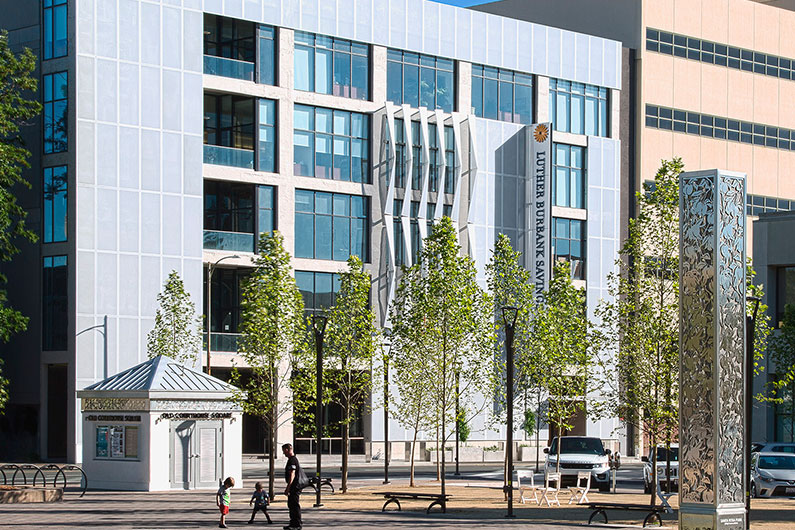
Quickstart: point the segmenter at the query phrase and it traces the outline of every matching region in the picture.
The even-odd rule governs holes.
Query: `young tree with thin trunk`
[[[325,387],[333,391],[329,395],[330,402],[338,405],[342,411],[340,426],[342,430],[342,471],[341,492],[347,492],[348,459],[350,448],[350,426],[359,420],[372,390],[372,366],[379,343],[379,336],[370,302],[371,276],[364,269],[361,259],[351,255],[348,261],[348,270],[340,273],[340,288],[334,305],[330,311],[326,330],[327,344],[323,351],[327,368],[323,375]]]
[[[19,251],[17,240],[35,242],[38,238],[26,225],[27,213],[18,202],[13,190],[15,186],[30,188],[29,182],[23,177],[22,170],[30,167],[28,160],[32,154],[25,148],[20,132],[29,120],[40,114],[41,106],[35,99],[37,80],[31,75],[36,67],[36,56],[27,47],[21,54],[15,54],[9,47],[7,31],[0,31],[0,261],[9,262]],[[7,343],[14,334],[27,330],[28,318],[8,305],[7,291],[0,289],[0,342]],[[0,415],[2,415],[9,395],[9,381],[2,374],[2,359],[0,359]],[[7,282],[6,276],[0,273],[0,286]]]
[[[233,394],[232,400],[240,406],[244,412],[262,420],[268,432],[269,448],[269,493],[273,498],[276,453],[279,449],[277,435],[279,426],[291,418],[292,401],[284,395],[289,395],[292,370],[301,365],[306,326],[303,316],[304,304],[293,275],[289,254],[284,248],[282,235],[277,231],[260,235],[258,256],[253,259],[254,269],[242,287],[240,354],[245,360],[249,368],[245,375],[233,366],[231,382],[240,389]]]
[[[570,264],[563,262],[555,264],[548,290],[543,293],[532,322],[532,346],[537,354],[535,370],[541,386],[550,399],[547,411],[548,423],[558,436],[556,463],[556,472],[560,471],[560,438],[574,427],[573,420],[577,414],[593,413],[587,405],[596,406],[595,402],[589,399],[589,391],[593,392],[595,384],[591,379],[595,357],[591,336],[592,328],[587,316],[585,291],[572,284]]]
[[[446,492],[446,469],[445,446],[456,420],[455,413],[456,402],[478,406],[477,397],[494,395],[493,346],[493,306],[490,297],[477,285],[475,265],[470,257],[462,256],[455,229],[450,218],[444,217],[434,225],[424,242],[416,264],[411,267],[412,273],[403,275],[401,282],[408,277],[413,284],[410,308],[399,306],[397,297],[392,307],[393,335],[406,320],[416,323],[422,336],[419,342],[425,350],[429,366],[426,376],[429,380],[430,398],[434,408],[431,418],[439,432],[441,468],[441,495]],[[412,313],[410,319],[403,316],[407,310]],[[485,400],[481,399],[480,405],[485,407]]]
[[[201,319],[196,315],[195,306],[190,298],[190,294],[185,291],[184,284],[177,271],[172,271],[169,275],[163,289],[158,295],[159,308],[156,313],[154,327],[147,335],[147,347],[150,359],[159,355],[168,356],[183,364],[188,363],[193,366],[197,363],[201,345],[201,337],[200,333]]]

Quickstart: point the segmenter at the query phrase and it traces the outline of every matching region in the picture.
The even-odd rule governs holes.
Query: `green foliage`
[[[770,359],[778,371],[778,378],[770,383],[770,396],[766,400],[778,405],[784,433],[781,439],[793,439],[795,435],[795,405],[792,400],[795,395],[795,305],[787,303],[779,330],[769,342],[768,350]]]
[[[521,427],[525,434],[528,438],[532,436],[535,432],[536,426],[536,416],[532,409],[528,408],[524,410],[524,419]]]
[[[452,221],[445,217],[434,225],[429,236],[425,239],[417,263],[411,267],[404,268],[390,312],[393,334],[392,361],[401,398],[397,405],[397,418],[415,432],[427,425],[440,432],[443,449],[455,420],[455,403],[477,414],[476,396],[492,395],[495,387],[493,372],[493,306],[490,297],[477,285],[475,265],[470,258],[462,255]],[[443,492],[445,485],[443,468],[441,478]]]
[[[31,75],[36,66],[36,56],[28,49],[17,55],[9,48],[7,31],[0,31],[0,261],[10,261],[19,251],[15,241],[19,239],[33,242],[37,240],[36,235],[28,229],[25,222],[27,213],[17,201],[14,191],[16,185],[30,188],[29,182],[23,177],[22,170],[30,167],[28,160],[31,154],[24,146],[19,129],[41,112],[41,105],[34,99],[29,99],[37,91],[37,79]],[[8,342],[13,335],[27,329],[28,318],[7,305],[7,292],[0,288],[0,341]],[[8,380],[2,374],[2,362],[0,362],[0,415],[2,415],[8,398]],[[0,285],[7,283],[6,276],[0,273]]]
[[[285,396],[289,394],[292,369],[301,365],[302,344],[306,330],[303,318],[304,304],[293,275],[289,255],[284,248],[282,235],[277,231],[260,235],[259,255],[253,259],[254,269],[242,288],[240,352],[249,368],[244,375],[233,366],[231,381],[238,389],[230,400],[241,406],[244,412],[263,420],[268,430],[271,450],[269,456],[269,492],[273,494],[275,467],[275,451],[279,451],[276,434],[281,423],[290,420],[292,413],[292,401]]]
[[[201,319],[196,314],[195,307],[184,287],[184,284],[177,271],[172,271],[169,275],[163,289],[158,295],[159,308],[156,313],[154,328],[147,334],[147,346],[149,358],[161,355],[170,357],[183,364],[188,363],[192,365],[198,361],[201,347],[201,337],[200,333]]]
[[[592,327],[587,317],[585,291],[574,286],[570,274],[570,264],[558,261],[555,265],[548,290],[543,293],[533,322],[532,345],[538,352],[538,363],[539,381],[550,402],[547,412],[548,422],[559,436],[572,429],[574,417],[581,413],[593,413],[597,403],[590,401],[591,410],[586,409],[589,393],[589,384],[595,385],[596,381],[589,378],[595,359],[592,337]]]
[[[359,419],[360,413],[367,404],[372,388],[372,366],[376,351],[380,343],[375,314],[369,304],[371,281],[370,274],[365,271],[361,259],[351,255],[348,260],[348,270],[340,273],[340,288],[334,305],[330,310],[326,333],[327,341],[324,347],[324,388],[333,389],[328,397],[328,401],[339,405],[343,412],[341,423],[343,442],[343,455],[342,492],[347,492],[347,480],[349,444],[348,440],[350,425]]]
[[[471,431],[467,419],[466,408],[460,408],[456,420],[456,426],[458,431],[459,437],[460,442],[465,443],[469,438]]]

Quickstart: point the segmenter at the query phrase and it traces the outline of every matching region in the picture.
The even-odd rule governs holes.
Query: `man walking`
[[[282,446],[283,453],[287,460],[285,468],[285,478],[287,485],[284,492],[288,499],[287,503],[289,511],[290,521],[288,526],[282,527],[286,530],[298,530],[302,528],[300,500],[300,496],[299,477],[302,473],[300,464],[294,453],[292,445],[288,443]]]

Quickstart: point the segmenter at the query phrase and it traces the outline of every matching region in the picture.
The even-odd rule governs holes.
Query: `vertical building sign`
[[[532,275],[535,290],[534,297],[539,302],[543,292],[548,289],[550,276],[551,250],[550,228],[551,224],[551,202],[550,183],[551,161],[551,128],[549,123],[530,125],[528,139],[529,144],[527,161],[526,218],[529,224],[527,232],[528,236],[527,262],[526,264]]]

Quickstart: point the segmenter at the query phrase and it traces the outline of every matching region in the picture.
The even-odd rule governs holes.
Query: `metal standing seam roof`
[[[86,391],[138,391],[221,392],[235,391],[234,387],[221,380],[187,367],[170,358],[161,355],[139,364],[85,388]]]

